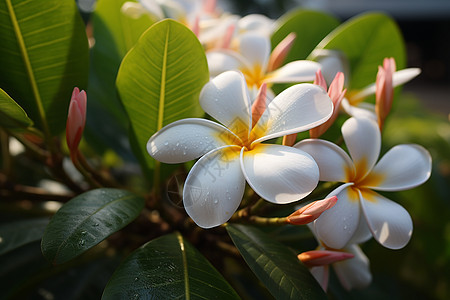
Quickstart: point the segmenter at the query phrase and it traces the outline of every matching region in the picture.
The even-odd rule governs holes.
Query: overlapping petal
[[[369,172],[375,164],[379,156],[381,145],[381,135],[377,123],[370,119],[366,118],[349,118],[343,125],[341,129],[346,144],[355,166],[358,178],[361,178]]]
[[[369,118],[375,121],[377,120],[377,117],[375,113],[375,107],[373,104],[369,103],[362,102],[360,103],[356,106],[350,104],[348,100],[349,99],[344,98],[341,102],[341,105],[345,112],[351,116],[354,117]]]
[[[246,60],[251,66],[259,66],[263,72],[265,72],[268,62],[271,51],[271,47],[270,40],[267,36],[251,32],[247,32],[240,36],[239,51]]]
[[[409,213],[400,205],[370,190],[361,190],[362,197],[361,206],[369,227],[375,239],[383,246],[392,249],[399,249],[405,246],[409,241],[412,234],[413,225]]]
[[[359,199],[360,195],[358,190],[352,188],[352,183],[341,185],[326,197],[337,196],[338,200],[334,206],[323,213],[314,223],[314,231],[316,234],[318,239],[324,243],[327,247],[335,249],[341,249],[347,244],[354,235],[357,229],[359,223],[360,217]]]
[[[348,290],[365,288],[371,283],[372,277],[369,266],[369,261],[366,255],[363,253],[358,245],[353,244],[346,247],[345,251],[353,254],[355,256],[353,258],[339,262],[333,264],[334,270],[344,288]]]
[[[228,71],[219,75],[206,84],[203,88],[201,92],[199,101],[204,111],[213,117],[239,136],[247,138],[251,128],[251,102],[249,98],[248,91],[245,79],[242,73],[234,71]]]
[[[316,85],[304,83],[292,86],[282,92],[272,100],[258,122],[253,129],[252,134],[256,139],[253,144],[258,143],[273,138],[308,130],[317,126],[329,119],[333,111],[333,104],[327,93],[323,89]]]
[[[313,81],[315,77],[315,74],[321,66],[319,63],[313,61],[303,60],[299,60],[288,63],[282,67],[268,74],[264,82],[273,83],[287,83],[304,82]]]
[[[217,123],[204,119],[190,118],[192,119],[185,119],[174,122],[164,127],[150,138],[147,144],[147,150],[150,155],[157,160],[166,163],[180,163],[189,161],[197,158],[216,148],[227,145],[238,139],[235,135],[226,128]]]
[[[245,179],[241,170],[239,155],[240,147],[230,146],[225,146],[209,152],[198,160],[191,169],[186,180],[183,192],[183,201],[185,209],[188,214],[194,221],[199,226],[203,228],[211,228],[222,224],[229,220],[238,207],[242,199],[245,187]]]
[[[310,155],[300,150],[294,148],[278,145],[260,144],[250,151],[241,151],[241,158],[242,168],[247,181],[254,191],[263,198],[271,202],[279,204],[289,203],[300,199],[306,196],[317,186],[319,178],[319,170],[316,163]]]
[[[320,181],[331,181],[346,182],[355,176],[355,171],[353,163],[347,153],[335,144],[325,140],[311,139],[306,139],[296,143],[293,147],[304,151],[311,155],[318,165],[320,172]]]
[[[226,71],[233,70],[237,70],[243,67],[243,62],[239,56],[235,52],[228,50],[214,50],[206,52],[206,54],[210,76],[214,77]]]
[[[397,191],[409,189],[417,186],[425,182],[431,176],[431,157],[428,151],[421,146],[410,144],[402,144],[394,147],[387,152],[375,166],[372,171],[368,176],[366,186],[377,190],[386,191]]]

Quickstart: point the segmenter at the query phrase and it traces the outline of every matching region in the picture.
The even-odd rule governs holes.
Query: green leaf
[[[134,251],[117,269],[106,286],[102,299],[220,299],[239,299],[239,297],[222,276],[208,261],[205,257],[201,254],[179,234],[170,234],[151,241]]]
[[[126,149],[118,141],[125,139],[128,133],[128,120],[123,106],[119,100],[115,85],[117,73],[121,62],[126,53],[134,46],[142,33],[154,23],[146,13],[136,19],[128,16],[121,12],[121,6],[129,0],[101,0],[96,3],[96,8],[91,18],[95,43],[91,51],[91,55],[88,94],[89,96],[87,122],[87,129],[92,137],[89,141],[91,145],[103,143],[107,147],[111,147],[123,157]]]
[[[85,87],[88,73],[88,45],[83,22],[79,14],[75,1],[71,0],[48,0],[44,1],[12,0],[0,1],[0,35],[2,39],[0,46],[0,85],[18,104],[22,106],[39,129],[43,130],[47,134],[55,135],[63,131],[65,127],[68,106],[74,86]]]
[[[405,65],[405,48],[403,39],[400,31],[394,20],[388,16],[380,13],[367,13],[355,17],[342,24],[334,30],[318,45],[316,49],[334,49],[342,51],[348,58],[350,65],[350,89],[361,89],[375,81],[378,70],[378,66],[382,65],[384,57],[394,57],[397,65],[397,69],[402,69]]]
[[[286,37],[289,33],[294,32],[296,35],[296,39],[285,61],[286,63],[292,61],[305,59],[326,35],[339,25],[339,21],[334,17],[323,12],[299,9],[288,13],[280,18],[278,22],[280,25],[273,34],[271,38],[272,47],[274,47]]]
[[[113,233],[121,229],[132,221],[138,216],[144,205],[145,199],[127,191],[107,188],[101,188],[84,193],[72,199],[61,207],[53,217],[46,229],[41,244],[42,252],[47,259],[55,264],[63,263],[83,253],[103,240]]]
[[[46,218],[41,218],[35,219],[24,220],[1,224],[0,228],[0,255],[24,245],[41,239],[46,226],[50,221]]]
[[[33,121],[29,118],[24,110],[7,94],[4,90],[0,88],[0,126],[6,128],[10,130],[21,129],[25,129],[33,125]]]
[[[132,138],[135,142],[135,153],[147,174],[149,169],[158,169],[157,164],[148,154],[146,150],[146,145],[149,138],[164,126],[179,119],[202,116],[203,112],[199,104],[199,94],[203,86],[209,79],[209,73],[206,58],[203,48],[193,32],[183,25],[173,20],[164,20],[155,24],[141,36],[135,47],[126,55],[120,67],[117,78],[117,88],[122,102],[126,110],[131,123]]]
[[[255,274],[267,288],[276,299],[327,299],[326,295],[318,283],[314,278],[309,271],[297,258],[295,253],[282,244],[276,241],[257,229],[249,226],[239,225],[227,225],[227,230],[234,243],[249,266]]]

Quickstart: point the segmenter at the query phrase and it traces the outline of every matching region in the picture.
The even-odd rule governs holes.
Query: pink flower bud
[[[337,117],[339,112],[340,104],[346,92],[346,89],[343,89],[344,85],[344,75],[342,72],[338,72],[335,76],[328,89],[328,94],[333,103],[333,112],[330,118],[324,123],[310,130],[310,138],[317,138],[327,131],[330,126],[334,123]],[[326,82],[320,70],[316,71],[316,78],[314,84],[318,85],[326,90],[327,88]]]
[[[258,93],[254,102],[251,108],[252,116],[252,128],[253,128],[260,118],[264,112],[266,108],[267,104],[266,96],[267,94],[267,84],[263,82],[259,89]]]
[[[291,33],[288,35],[275,47],[270,56],[267,69],[267,72],[270,72],[279,68],[283,63],[290,51],[293,45],[296,38],[296,34],[295,33]]]
[[[314,250],[305,252],[298,255],[298,259],[309,268],[318,266],[322,266],[331,264],[340,261],[352,258],[355,256],[350,253],[338,251],[324,250]]]
[[[383,62],[383,67],[379,66],[376,81],[376,91],[375,89],[376,102],[375,109],[380,130],[382,129],[385,119],[389,113],[392,106],[393,98],[394,94],[393,77],[394,72],[395,74],[396,66],[394,58],[385,58]]]
[[[80,92],[78,87],[75,87],[72,94],[72,97],[70,102],[68,116],[66,126],[66,139],[68,147],[72,155],[77,149],[85,126],[86,118],[86,112],[87,96],[85,91],[83,90]]]
[[[319,217],[324,211],[332,207],[336,204],[337,200],[337,196],[334,196],[321,200],[316,201],[309,204],[296,211],[292,214],[287,217],[287,222],[294,225],[304,225],[309,223],[313,221]]]

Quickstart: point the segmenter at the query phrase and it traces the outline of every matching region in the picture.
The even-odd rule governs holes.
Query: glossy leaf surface
[[[24,110],[2,89],[0,87],[0,126],[11,130],[18,129],[25,129],[33,124],[32,120],[28,117]]]
[[[55,264],[63,263],[83,253],[103,240],[113,233],[121,229],[132,221],[138,216],[144,205],[144,198],[124,190],[106,188],[102,188],[86,192],[72,199],[61,207],[53,217],[45,231],[41,245],[42,251],[45,257],[50,261]]]
[[[207,259],[190,244],[179,234],[170,234],[151,241],[133,252],[117,269],[106,286],[102,299],[239,299],[238,295],[233,290],[218,271],[209,263]]]
[[[279,23],[280,25],[271,37],[272,47],[274,47],[285,38],[288,34],[292,32],[296,34],[296,39],[285,61],[285,63],[296,60],[305,59],[326,35],[339,25],[339,21],[334,17],[323,12],[306,10],[300,9],[286,14],[280,18]]]
[[[41,218],[37,219],[22,220],[3,224],[0,227],[0,255],[24,245],[41,239],[44,231],[49,221],[47,218]]]
[[[209,73],[203,48],[192,31],[183,25],[173,20],[165,20],[155,24],[141,36],[135,47],[126,55],[120,67],[117,79],[118,92],[130,120],[135,154],[140,160],[145,170],[154,169],[155,161],[147,154],[146,145],[149,138],[156,132],[164,126],[179,119],[202,116],[203,112],[200,107],[198,98],[201,88],[209,79]]]
[[[74,85],[85,89],[88,70],[88,45],[83,22],[80,16],[75,2],[70,0],[29,1],[25,0],[5,0],[0,2],[0,35],[2,39],[0,46],[0,86],[21,106],[40,129],[49,134],[56,135],[63,131],[67,115],[67,110]]]
[[[288,248],[262,232],[258,229],[249,226],[232,224],[227,226],[227,230],[234,243],[251,269],[276,299],[327,299],[326,295],[318,283],[314,278],[309,271],[297,258],[296,254]]]
[[[401,33],[395,21],[387,15],[379,13],[367,13],[355,17],[342,24],[330,33],[317,47],[317,49],[333,49],[342,51],[346,56],[349,61],[350,67],[350,74],[345,74],[350,77],[349,83],[351,89],[360,89],[375,81],[378,70],[378,66],[382,65],[384,57],[394,57],[397,65],[397,69],[403,69],[405,65],[405,47]]]

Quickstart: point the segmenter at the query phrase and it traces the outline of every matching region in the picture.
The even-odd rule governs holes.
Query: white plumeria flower
[[[320,171],[320,181],[336,181],[345,183],[330,193],[328,197],[334,195],[338,197],[336,205],[323,213],[314,223],[314,230],[321,241],[330,248],[340,249],[350,243],[359,243],[364,241],[372,235],[379,243],[388,248],[397,249],[404,247],[408,242],[412,233],[412,221],[410,215],[403,207],[373,191],[399,191],[409,189],[420,185],[429,178],[431,171],[431,157],[427,150],[418,145],[404,144],[396,146],[389,151],[376,163],[380,152],[381,144],[381,134],[376,122],[367,118],[350,118],[342,126],[343,137],[351,157],[346,152],[336,145],[328,141],[315,139],[304,140],[293,146],[312,155],[318,164]]]
[[[240,36],[236,52],[230,49],[222,49],[207,51],[206,55],[207,57],[210,74],[213,77],[225,71],[232,70],[238,70],[242,72],[245,77],[253,99],[261,84],[266,83],[269,87],[274,83],[295,83],[313,81],[315,77],[315,73],[320,67],[319,63],[307,60],[299,60],[290,62],[283,66],[274,70],[268,70],[268,66],[271,53],[271,47],[270,38],[264,35],[252,32],[248,32]],[[269,98],[274,97],[273,93],[269,90]]]
[[[221,74],[205,85],[200,95],[200,104],[205,111],[224,125],[204,119],[183,119],[167,125],[149,139],[147,149],[152,157],[164,163],[181,163],[201,157],[194,165],[188,174],[183,191],[183,200],[185,208],[190,217],[201,227],[208,228],[220,225],[228,221],[239,205],[242,199],[246,180],[255,192],[267,201],[280,204],[289,203],[305,197],[316,187],[319,177],[319,170],[316,163],[309,154],[295,148],[279,145],[261,143],[270,139],[280,137],[290,133],[308,130],[326,121],[332,114],[332,103],[326,92],[320,87],[310,84],[301,84],[290,87],[278,95],[267,107],[256,124],[252,127],[251,103],[244,77],[241,73],[231,71]]]

